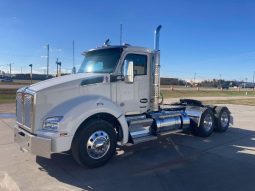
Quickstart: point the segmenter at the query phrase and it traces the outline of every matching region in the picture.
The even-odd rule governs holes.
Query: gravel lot
[[[189,135],[177,134],[166,136],[157,141],[153,141],[130,147],[122,148],[117,151],[117,156],[112,159],[109,163],[102,167],[94,169],[82,168],[76,164],[68,153],[54,154],[52,160],[34,156],[28,153],[24,153],[20,151],[18,146],[13,141],[13,127],[15,123],[15,119],[11,118],[0,118],[0,190],[13,191],[36,191],[45,190],[49,191],[68,190],[155,190],[184,190],[204,190],[208,191],[235,190],[255,191],[255,123],[254,119],[255,113],[255,107],[248,106],[228,105],[235,119],[234,127],[230,128],[228,132],[224,133],[214,133],[210,138],[200,138]],[[10,108],[12,112],[15,109]]]

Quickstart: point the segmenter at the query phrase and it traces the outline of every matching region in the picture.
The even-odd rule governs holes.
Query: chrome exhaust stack
[[[159,43],[160,31],[162,27],[160,24],[156,29],[154,33],[154,49],[155,51],[159,51]]]
[[[159,109],[159,105],[160,87],[160,57],[159,42],[160,30],[162,27],[160,24],[156,29],[154,33],[154,54],[152,60],[153,64],[152,65],[152,81],[153,83],[151,101],[151,111],[158,111]]]

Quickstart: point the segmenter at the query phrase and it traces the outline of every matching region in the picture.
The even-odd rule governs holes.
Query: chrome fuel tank
[[[155,132],[158,134],[164,133],[166,132],[170,132],[174,130],[184,130],[190,127],[190,119],[185,112],[179,111],[163,111],[159,112],[156,112],[151,114],[151,116],[154,120],[154,126],[156,126]]]

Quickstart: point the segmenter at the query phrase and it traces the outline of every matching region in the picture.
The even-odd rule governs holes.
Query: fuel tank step
[[[149,135],[150,136],[145,136],[141,137],[133,138],[133,144],[136,144],[145,142],[155,140],[157,139],[157,136]]]

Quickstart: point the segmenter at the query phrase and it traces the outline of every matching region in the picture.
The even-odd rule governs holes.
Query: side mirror
[[[134,81],[133,66],[133,61],[131,61],[125,60],[124,63],[124,68],[123,66],[124,72],[123,70],[124,77],[124,81],[127,83],[133,83]]]

